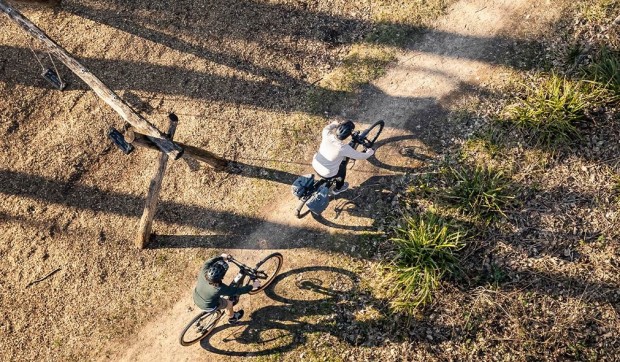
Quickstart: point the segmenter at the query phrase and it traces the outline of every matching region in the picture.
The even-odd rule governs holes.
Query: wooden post
[[[157,168],[155,174],[150,182],[148,191],[145,203],[145,207],[139,225],[138,233],[135,239],[135,246],[139,249],[143,249],[149,241],[151,235],[153,220],[156,210],[159,195],[168,159],[168,155],[166,153],[160,152],[157,161]],[[169,116],[170,123],[167,135],[172,141],[178,122],[178,117],[172,113]]]
[[[16,23],[29,34],[43,43],[47,49],[49,53],[54,55],[73,72],[85,82],[102,99],[111,107],[127,122],[144,133],[155,145],[165,153],[177,159],[182,155],[183,149],[174,143],[164,135],[154,126],[135,112],[110,89],[106,85],[75,59],[64,49],[53,41],[40,29],[26,18],[18,11],[7,4],[5,0],[0,0],[0,10],[7,14],[10,19]]]
[[[189,158],[205,163],[217,171],[222,171],[226,170],[229,164],[229,161],[210,152],[196,147],[184,144],[185,143],[176,142],[176,144],[180,145],[184,150],[182,157]],[[155,150],[158,150],[156,146],[144,135],[139,133],[132,129],[129,129],[125,135],[125,138],[127,142],[139,147],[147,148]]]

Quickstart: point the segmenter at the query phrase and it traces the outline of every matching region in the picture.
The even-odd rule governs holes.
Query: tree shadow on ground
[[[477,246],[491,249],[499,242],[510,245],[515,249],[531,257],[552,256],[571,261],[578,259],[578,253],[566,253],[567,249],[573,249],[581,243],[593,242],[603,235],[617,235],[611,222],[606,226],[586,222],[593,209],[609,210],[617,207],[605,197],[604,191],[598,194],[582,191],[577,191],[568,185],[561,185],[541,191],[538,186],[528,185],[505,178],[505,183],[482,186],[483,181],[476,181],[477,188],[471,186],[460,191],[459,185],[463,183],[463,179],[456,179],[449,171],[429,173],[427,179],[410,185],[410,192],[420,198],[425,199],[451,211],[450,216],[443,215],[439,216],[450,221],[455,225],[460,225],[474,240],[485,239],[485,244]],[[472,211],[469,205],[474,204],[474,198],[483,196],[487,197],[486,201],[502,210],[502,214],[492,207],[484,216],[481,210]],[[474,166],[464,164],[457,170],[463,175],[469,175],[470,179],[474,177]],[[557,232],[557,226],[561,224],[564,228],[571,228],[573,232]],[[460,205],[457,197],[470,202],[468,206]],[[499,204],[501,198],[507,204]],[[499,171],[495,170],[489,174],[494,175]]]
[[[372,176],[359,186],[343,193],[330,201],[334,208],[329,208],[321,216],[310,213],[305,209],[302,216],[310,215],[315,221],[328,227],[341,230],[371,232],[376,230],[375,219],[386,212],[389,208],[394,197],[394,193],[390,186],[399,175],[389,176]],[[147,248],[182,248],[195,247],[228,248],[236,243],[236,239],[248,238],[248,231],[244,228],[242,233],[230,232],[224,234],[202,235],[156,235]],[[255,240],[250,245],[256,243],[256,247],[288,248],[308,246],[320,239],[324,232],[319,232],[311,226],[292,229],[288,226],[271,224],[272,233],[286,233],[292,231],[296,233],[297,237],[290,237],[291,240],[304,239],[301,244],[299,240],[287,242],[286,247],[282,245],[270,245],[268,240]],[[358,256],[370,256],[366,253],[360,254],[365,247],[357,244],[364,242],[357,235],[343,235],[338,236],[351,241],[342,243],[330,242],[329,248],[335,251],[341,251]],[[352,217],[370,219],[371,223],[365,222],[366,225],[358,225],[347,222],[340,222],[342,214],[347,214]],[[355,253],[351,249],[351,245],[357,245]],[[230,220],[237,226],[237,218]],[[295,213],[292,207],[291,216]],[[229,230],[237,230],[236,226]],[[259,227],[258,223],[255,228]]]
[[[591,275],[587,272],[595,261],[585,252],[579,250],[586,245],[596,255],[596,250],[604,251],[618,235],[613,219],[607,219],[607,212],[617,212],[618,206],[605,195],[606,191],[590,192],[581,190],[575,180],[542,190],[536,183],[532,185],[505,179],[506,184],[488,184],[482,188],[483,178],[476,178],[478,187],[465,188],[466,193],[459,192],[463,179],[453,179],[450,172],[437,172],[410,185],[413,199],[438,205],[434,213],[453,224],[457,229],[470,235],[466,247],[461,253],[462,275],[454,280],[459,289],[470,290],[488,286],[507,292],[525,290],[555,297],[584,298],[613,305],[616,310],[620,294],[614,292],[620,285],[605,277]],[[476,195],[484,195],[490,203],[496,202],[497,189],[515,198],[501,207],[506,217],[501,216],[497,212],[482,218],[480,210],[473,212],[455,200],[455,196],[463,197],[472,205]],[[475,165],[461,162],[459,172],[473,178]],[[584,275],[572,276],[576,271],[582,271]],[[604,263],[596,267],[607,269]],[[414,208],[418,202],[411,202]]]
[[[159,65],[145,62],[89,58],[79,60],[113,90],[126,90],[150,92],[163,95],[173,95],[217,102],[227,102],[244,105],[251,105],[267,109],[280,110],[301,110],[299,99],[304,97],[304,91],[281,84],[261,80],[243,79],[171,66]],[[52,87],[40,76],[41,68],[33,61],[32,67],[24,68],[6,62],[2,76],[2,81],[10,85],[18,84],[42,88]],[[63,80],[69,84],[65,91],[91,89],[75,75],[61,64],[57,64]],[[22,59],[32,59],[33,56],[29,49],[0,45],[0,57],[13,60]],[[320,88],[327,97],[340,96],[340,92]],[[148,73],[148,76],[135,76]],[[45,54],[39,56],[45,59]]]
[[[292,185],[298,175],[287,172],[263,166],[252,165],[238,161],[231,161],[228,166],[228,171],[233,173],[242,175],[245,177],[257,178],[289,185]]]
[[[249,240],[245,248],[258,248],[285,249],[317,246],[317,240],[329,238],[329,234],[310,227],[292,227],[288,225],[268,222],[260,218],[249,217],[231,212],[214,210],[197,206],[192,206],[171,201],[161,201],[159,205],[155,221],[190,226],[206,231],[207,235],[156,235],[149,248],[184,248],[193,247],[216,248],[230,248],[237,244],[235,239],[245,239],[255,230],[267,225],[273,233],[294,233],[297,237],[275,243],[273,240]],[[109,213],[138,219],[141,215],[144,205],[144,198],[135,195],[104,191],[96,187],[49,179],[7,170],[0,170],[0,194],[17,196],[65,206],[81,210],[91,210],[95,212]],[[326,247],[331,248],[335,251],[343,251],[336,244],[326,243]],[[355,234],[342,237],[356,239]],[[51,225],[57,229],[61,228],[57,225]]]
[[[328,335],[350,345],[368,347],[381,345],[389,341],[422,340],[426,338],[425,331],[431,327],[437,330],[444,336],[449,335],[449,328],[422,320],[409,330],[397,332],[391,317],[385,314],[385,301],[376,299],[358,287],[360,281],[358,275],[346,269],[324,266],[313,266],[288,271],[278,276],[265,291],[267,296],[279,304],[261,308],[251,313],[249,319],[237,325],[223,325],[215,328],[213,332],[201,342],[201,347],[210,352],[230,356],[264,356],[286,352],[308,342],[308,336],[319,333],[322,340]],[[432,343],[439,344],[445,340],[439,337]],[[364,315],[361,320],[358,315]]]
[[[610,304],[619,313],[620,294],[616,292],[620,285],[607,277],[590,274],[591,268],[615,269],[613,258],[607,266],[592,259],[591,253],[597,254],[605,250],[608,243],[617,237],[618,231],[613,228],[614,223],[609,221],[607,225],[586,221],[593,211],[601,207],[605,210],[611,210],[596,195],[572,190],[562,185],[555,188],[541,192],[522,187],[520,195],[531,195],[523,198],[517,208],[508,212],[508,221],[517,228],[512,232],[507,232],[505,228],[496,228],[488,232],[486,241],[474,247],[477,249],[464,260],[470,286],[493,285],[503,291],[530,291],[559,298],[578,298],[588,302],[592,301]],[[505,247],[499,245],[508,245],[513,249],[510,253],[513,257],[507,259]],[[505,263],[511,259],[515,260],[513,265]],[[558,231],[558,224],[563,229],[568,231]],[[591,251],[581,251],[584,246]],[[576,276],[573,273],[584,273]]]
[[[304,101],[306,90],[300,93],[288,94],[296,91],[286,85],[261,80],[243,79],[176,67],[134,61],[87,58],[80,60],[114,91],[125,90],[127,100],[137,111],[149,114],[154,112],[153,106],[140,100],[133,92],[140,91],[163,95],[175,95],[202,100],[252,106],[279,111],[296,111],[311,112]],[[443,125],[449,110],[442,104],[475,88],[472,84],[460,83],[458,89],[442,99],[392,96],[371,85],[365,86],[365,91],[389,104],[398,104],[410,113],[409,118],[418,122],[421,127],[417,129],[412,125],[403,125],[403,129],[417,135],[437,152],[454,132],[448,129],[441,133],[433,132],[434,127]],[[0,64],[6,64],[0,74],[2,81],[9,85],[17,84],[42,88],[50,88],[49,84],[40,76],[40,68],[34,66],[29,68],[10,66],[3,60],[32,59],[32,54],[29,49],[4,45],[0,45]],[[89,87],[68,70],[64,69],[61,72],[64,81],[71,83],[66,91],[77,90],[88,91]],[[325,99],[331,99],[342,96],[342,92],[323,88],[316,85],[307,86],[320,92]],[[404,141],[405,138],[379,141],[378,146],[390,142]],[[396,127],[392,120],[386,119],[386,127]],[[149,74],[137,78],[131,74]],[[194,122],[203,122],[199,118]]]
[[[257,42],[266,44],[269,50],[285,54],[300,53],[303,58],[312,58],[316,54],[298,48],[305,41],[325,44],[329,47],[358,42],[374,28],[391,27],[394,33],[399,33],[407,39],[420,32],[432,38],[431,44],[443,42],[457,45],[458,51],[450,56],[496,64],[503,64],[515,67],[527,67],[527,65],[517,61],[513,49],[536,48],[542,46],[534,39],[513,39],[505,36],[489,37],[456,34],[433,30],[425,27],[405,25],[401,23],[378,22],[314,10],[307,4],[297,6],[249,1],[238,1],[233,4],[222,0],[212,1],[207,7],[195,0],[175,1],[161,1],[157,3],[129,2],[115,0],[106,2],[106,6],[95,7],[83,2],[67,1],[63,3],[63,10],[183,52],[187,52],[210,61],[277,80],[291,78],[286,74],[273,69],[266,69],[251,63],[247,54],[235,55],[219,50],[209,49],[208,40],[221,41],[228,38],[250,43]],[[448,51],[395,42],[393,37],[370,37],[369,41],[416,50],[440,52],[444,57]],[[482,52],[475,50],[488,44],[500,45],[496,52]]]
[[[63,10],[153,42],[250,75],[219,75],[209,69],[203,72],[178,66],[155,65],[152,61],[134,62],[125,60],[83,59],[84,63],[114,89],[127,89],[252,105],[268,109],[312,111],[298,102],[310,91],[323,94],[328,98],[338,98],[344,93],[316,86],[317,80],[307,79],[303,69],[306,63],[315,68],[326,63],[334,67],[338,60],[336,48],[340,45],[356,43],[379,23],[334,15],[306,8],[244,1],[232,3],[218,1],[210,3],[208,7],[197,1],[167,1],[155,3],[127,2],[114,0],[99,6],[71,1],[63,3]],[[414,42],[405,47],[412,50],[440,53],[462,59],[514,66],[514,57],[505,55],[513,48],[539,48],[536,40],[512,39],[504,36],[484,37],[456,34],[397,24],[382,23],[379,25],[393,27],[401,34],[423,33],[433,40],[421,43],[445,42],[451,46],[450,51],[427,48]],[[33,58],[28,49],[4,46],[0,51],[6,82],[10,84],[22,84],[40,87],[48,87],[43,79],[38,79],[38,72],[28,72],[10,62]],[[61,72],[71,83],[69,89],[87,89],[75,76],[64,67]],[[492,48],[496,51],[476,51],[477,46]],[[226,41],[233,42],[236,46],[225,46]],[[459,44],[474,44],[475,46],[459,46]],[[238,41],[247,45],[239,47]],[[379,38],[372,41],[383,41]]]

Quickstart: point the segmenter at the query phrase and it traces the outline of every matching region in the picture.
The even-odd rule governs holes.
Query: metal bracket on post
[[[135,149],[134,146],[127,142],[124,137],[119,131],[114,128],[110,128],[109,133],[108,131],[108,136],[117,147],[123,152],[127,155],[128,155]]]

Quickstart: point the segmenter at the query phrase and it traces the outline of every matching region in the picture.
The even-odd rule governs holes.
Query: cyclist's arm
[[[222,284],[220,287],[219,292],[220,295],[229,296],[240,295],[245,294],[249,292],[253,289],[253,286],[251,285],[246,286],[242,287],[233,287],[226,285]]]
[[[349,145],[344,145],[340,151],[340,155],[343,156],[347,157],[351,159],[359,160],[363,160],[367,159],[373,155],[374,154],[374,150],[370,149],[368,149],[364,152],[360,152],[354,149]]]

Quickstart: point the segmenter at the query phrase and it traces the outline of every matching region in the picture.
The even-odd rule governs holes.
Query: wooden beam
[[[160,191],[168,159],[168,155],[166,153],[160,152],[157,161],[157,167],[154,175],[150,182],[145,203],[145,207],[139,225],[138,233],[135,239],[135,246],[139,249],[143,249],[150,240],[153,221],[156,211]],[[171,140],[174,136],[178,122],[178,117],[172,113],[169,116],[169,127],[167,135]]]
[[[183,158],[190,158],[205,163],[217,171],[224,171],[228,169],[229,161],[210,152],[196,147],[177,142],[175,143],[179,145],[184,149]],[[127,142],[139,147],[147,148],[155,150],[158,150],[156,146],[144,135],[130,128],[125,134],[125,138]]]
[[[9,18],[17,24],[30,35],[43,43],[49,53],[55,56],[73,72],[79,77],[102,99],[120,115],[124,120],[143,133],[160,149],[165,153],[177,159],[182,155],[183,149],[174,143],[163,134],[154,126],[135,112],[109,88],[86,68],[75,59],[65,50],[48,37],[44,32],[26,18],[18,11],[10,6],[5,0],[0,0],[0,10],[7,14]]]

